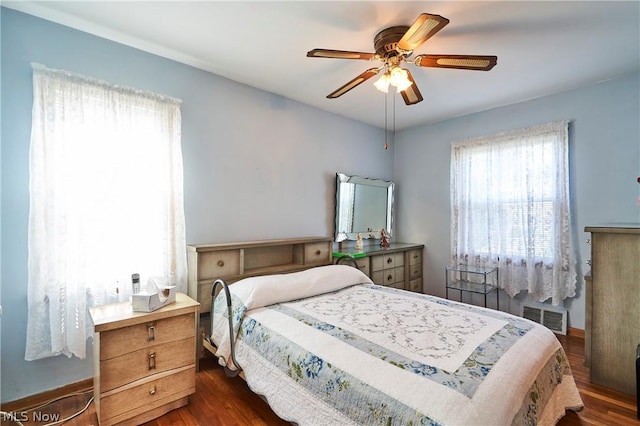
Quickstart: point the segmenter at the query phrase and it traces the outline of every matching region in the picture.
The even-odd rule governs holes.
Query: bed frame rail
[[[337,264],[341,264],[345,262],[350,263],[354,268],[359,269],[357,262],[354,257],[349,255],[346,255],[341,257],[334,263]]]
[[[213,284],[211,293],[212,299],[210,314],[211,333],[213,329],[215,298],[217,293],[216,290],[220,285],[225,294],[227,309],[226,315],[229,328],[230,344],[230,357],[232,362],[237,368],[236,370],[232,370],[225,365],[224,370],[227,377],[234,377],[241,373],[241,368],[237,362],[235,355],[235,338],[233,328],[233,319],[231,298],[229,288],[225,281],[221,279],[217,279]],[[209,344],[213,346],[213,342],[211,341],[210,336],[206,336],[206,339]]]

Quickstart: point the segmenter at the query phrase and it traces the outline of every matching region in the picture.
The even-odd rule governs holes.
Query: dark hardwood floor
[[[171,412],[153,421],[146,423],[146,426],[192,425],[199,426],[288,425],[288,423],[277,417],[260,397],[249,390],[245,382],[239,378],[227,378],[221,368],[211,356],[201,361],[201,368],[196,377],[196,393],[191,396],[189,405]],[[636,417],[636,401],[635,396],[624,394],[589,382],[589,371],[583,366],[584,342],[583,338],[558,336],[569,358],[574,376],[586,407],[579,413],[569,412],[557,425],[562,426],[593,425],[622,426],[640,426],[640,422]],[[82,409],[90,398],[92,393],[85,393],[62,400],[40,409],[40,413],[60,414],[64,417]],[[91,403],[86,411],[64,424],[78,426],[97,425],[94,405]],[[25,421],[24,425],[42,425],[47,422]],[[27,417],[32,420],[34,414],[28,413]],[[2,424],[12,424],[3,420]]]

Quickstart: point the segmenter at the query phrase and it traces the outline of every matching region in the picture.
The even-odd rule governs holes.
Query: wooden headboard
[[[248,277],[301,271],[313,267],[332,264],[332,237],[306,237],[297,238],[242,242],[188,245],[187,250],[188,272],[188,295],[202,304],[200,316],[209,317],[212,299],[211,290],[216,279],[223,279],[228,285]],[[208,342],[206,337],[210,331],[209,321],[200,321],[198,326],[200,337],[197,346],[197,360],[204,355],[204,348],[215,354],[215,350]]]
[[[211,305],[211,291],[213,283],[216,279],[222,279],[229,284],[244,278],[260,275],[276,274],[300,271],[311,267],[332,264],[332,237],[305,237],[297,238],[242,242],[210,244],[187,245],[188,277],[188,295],[199,302],[203,313],[208,312]]]

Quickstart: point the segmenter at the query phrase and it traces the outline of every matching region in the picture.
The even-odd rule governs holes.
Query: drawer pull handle
[[[154,324],[150,324],[149,326],[148,324],[148,342],[155,341],[155,326]]]
[[[388,258],[387,259],[387,263],[390,264],[393,262],[392,258],[390,257]]]
[[[393,275],[388,275],[387,280],[390,281],[391,281],[393,277],[391,276]]]
[[[223,267],[224,265],[224,261],[220,260],[217,262],[217,264],[219,267]]]
[[[156,387],[154,386],[150,388],[149,391],[150,395],[155,395],[156,393]]]
[[[318,255],[322,254],[321,253],[321,250],[316,250],[315,254]]]
[[[154,370],[156,367],[156,358],[155,353],[152,353],[148,354],[148,369],[150,370]]]

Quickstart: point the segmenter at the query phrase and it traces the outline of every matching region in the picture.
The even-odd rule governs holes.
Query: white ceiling
[[[209,71],[227,78],[356,120],[385,128],[384,95],[373,87],[375,77],[337,99],[327,99],[326,95],[367,69],[378,65],[359,60],[307,58],[305,53],[313,48],[374,52],[373,37],[382,29],[396,25],[410,25],[423,12],[442,15],[450,20],[449,24],[413,53],[497,55],[499,63],[489,72],[448,69],[424,68],[408,65],[424,98],[424,102],[406,107],[399,94],[395,95],[397,130],[552,94],[640,70],[640,1],[621,2],[601,1],[435,1],[431,2],[315,1],[196,1],[186,2],[150,1],[2,2],[3,5]]]

